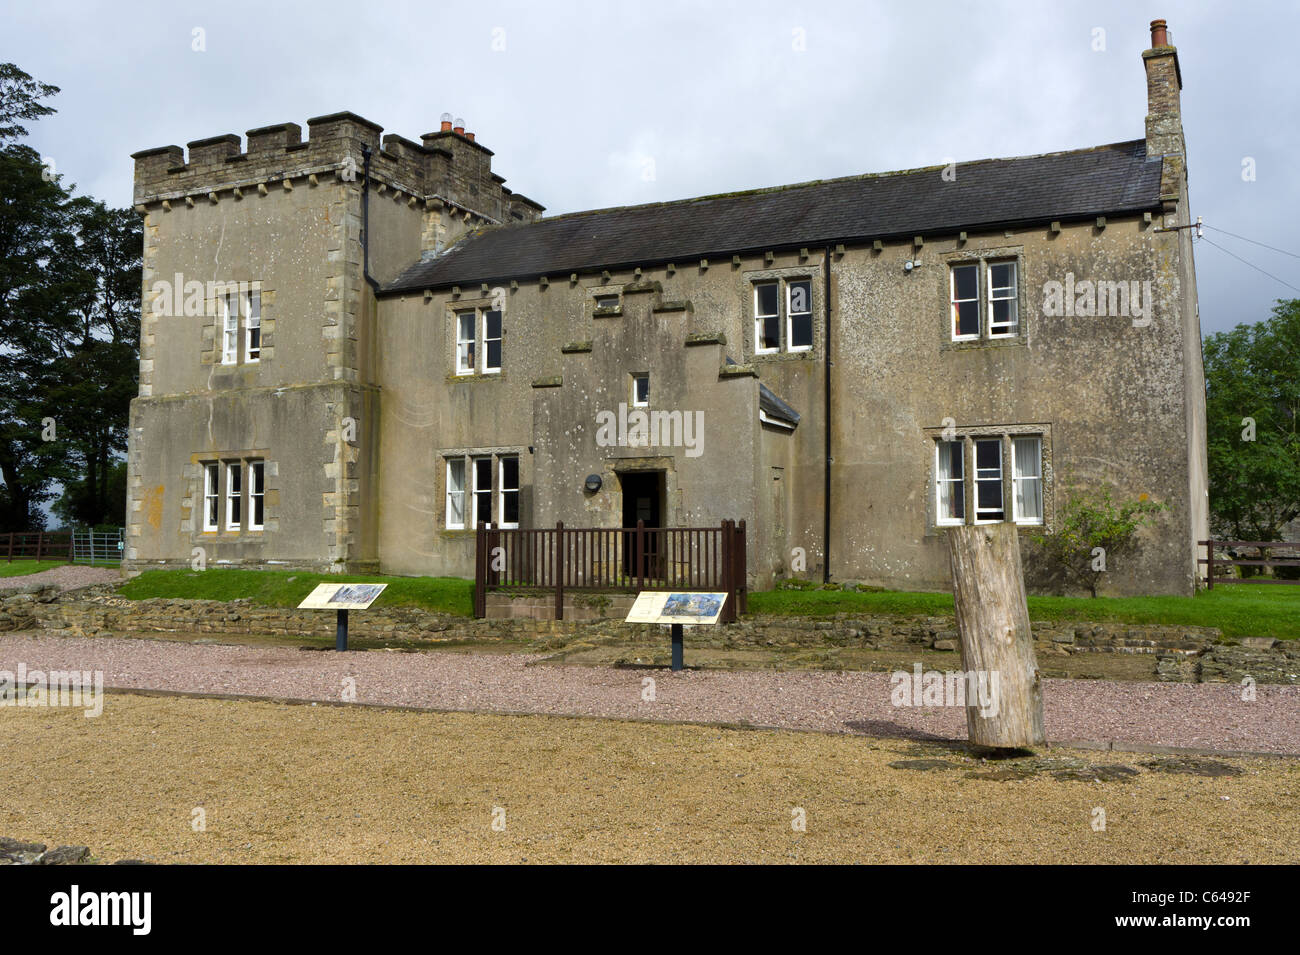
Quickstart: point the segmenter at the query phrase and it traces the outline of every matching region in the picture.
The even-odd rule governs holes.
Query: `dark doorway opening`
[[[635,528],[640,520],[648,531],[643,534],[625,533],[623,552],[624,572],[630,576],[658,578],[664,577],[662,535],[656,530],[662,526],[665,491],[665,475],[663,471],[640,471],[619,473],[623,502],[622,527]]]

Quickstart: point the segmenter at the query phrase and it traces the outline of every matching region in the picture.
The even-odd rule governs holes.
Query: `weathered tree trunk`
[[[968,683],[966,706],[969,737],[972,744],[995,748],[1022,748],[1045,744],[1040,679],[1033,648],[1016,527],[1010,523],[953,527],[947,530],[957,624]],[[989,692],[981,699],[979,693],[970,693],[970,686],[986,686]]]

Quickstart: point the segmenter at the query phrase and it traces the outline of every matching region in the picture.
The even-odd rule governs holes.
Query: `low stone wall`
[[[72,636],[107,636],[136,632],[177,632],[222,635],[258,634],[333,637],[336,619],[328,612],[265,607],[245,602],[158,599],[131,601],[116,595],[114,586],[104,585],[63,594],[52,588],[32,588],[0,595],[0,631],[41,630]],[[1216,628],[1098,623],[1033,622],[1036,653],[1040,656],[1085,653],[1128,653],[1155,654],[1157,679],[1178,682],[1239,682],[1247,676],[1259,683],[1300,684],[1300,642],[1255,638],[1224,642]],[[782,648],[847,647],[886,651],[959,651],[954,618],[941,616],[910,617],[841,614],[832,619],[756,616],[725,626],[690,628],[687,645],[728,649],[748,647]],[[415,608],[381,606],[350,616],[350,635],[359,638],[437,642],[460,641],[533,641],[541,648],[560,648],[575,641],[659,645],[666,639],[661,627],[625,623],[615,618],[557,621],[525,617],[477,620]]]

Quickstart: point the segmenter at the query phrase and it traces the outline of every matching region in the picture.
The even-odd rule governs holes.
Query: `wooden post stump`
[[[970,742],[976,745],[1000,749],[1028,747],[1045,744],[1040,678],[1034,654],[1016,526],[1007,523],[954,527],[947,529],[957,625],[968,686],[985,685],[991,690],[990,699],[982,700],[967,690],[966,709]]]

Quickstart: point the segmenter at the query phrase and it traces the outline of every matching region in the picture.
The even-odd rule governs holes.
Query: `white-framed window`
[[[455,313],[456,347],[456,375],[498,374],[502,369],[503,347],[503,335],[502,312],[498,310],[483,310],[475,309]]]
[[[786,332],[787,351],[806,351],[812,348],[813,325],[812,316],[812,284],[808,278],[788,282],[786,286],[787,294],[786,298],[787,314]]]
[[[472,374],[476,371],[475,356],[477,311],[465,311],[456,314],[456,374]]]
[[[466,463],[463,457],[447,458],[446,495],[446,510],[445,521],[447,529],[465,529],[465,471]]]
[[[1015,261],[990,261],[988,265],[988,301],[989,337],[1012,337],[1018,333],[1018,295],[1017,266]]]
[[[249,476],[249,507],[248,530],[263,530],[265,522],[265,462],[260,460],[250,460],[248,464]]]
[[[767,281],[754,284],[755,353],[774,353],[780,351],[780,318],[779,314],[780,292],[780,283],[775,281]]]
[[[226,530],[238,531],[242,524],[242,511],[243,495],[242,480],[243,468],[241,462],[228,462],[226,468]]]
[[[979,283],[979,263],[966,263],[952,266],[950,270],[950,294],[952,321],[952,340],[968,340],[980,338]]]
[[[1018,265],[1015,259],[990,259],[950,264],[950,304],[952,341],[960,341],[1016,337],[1020,332],[1018,301]]]
[[[492,523],[492,459],[488,457],[478,457],[472,459],[473,472],[473,526],[478,527],[481,523]]]
[[[231,292],[221,297],[222,319],[222,365],[235,365],[238,360],[238,350],[239,300],[238,293]]]
[[[935,472],[936,494],[936,522],[941,525],[962,524],[965,519],[964,442],[960,440],[936,442],[936,465]]]
[[[246,300],[245,333],[245,360],[251,363],[260,361],[261,345],[261,330],[260,291],[250,291]]]
[[[1042,453],[1042,438],[1037,436],[1013,438],[1013,480],[1014,484],[1013,505],[1014,521],[1023,524],[1043,524]]]
[[[517,528],[519,524],[520,498],[519,461],[517,456],[504,455],[499,458],[499,526],[505,528]]]
[[[484,373],[500,373],[502,366],[502,313],[497,310],[489,310],[484,312],[482,316],[483,336]]]
[[[214,532],[218,530],[220,513],[219,478],[219,463],[203,463],[204,482],[203,495],[203,530],[207,532]]]
[[[813,291],[811,278],[805,277],[754,280],[753,286],[754,332],[754,354],[775,354],[781,352],[808,352],[813,348]]]
[[[631,406],[636,407],[649,407],[649,391],[650,379],[648,373],[634,373],[631,377]]]
[[[1003,522],[1006,516],[1003,498],[1002,438],[975,439],[975,523]]]

